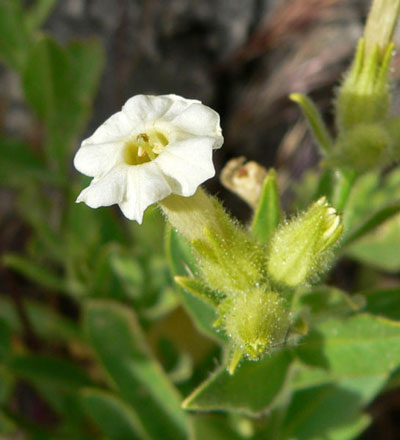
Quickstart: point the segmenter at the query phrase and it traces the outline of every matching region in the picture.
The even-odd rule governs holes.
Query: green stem
[[[334,207],[339,211],[343,211],[353,186],[357,177],[357,173],[353,170],[338,170],[338,183],[335,189],[335,194],[334,201],[335,199]]]

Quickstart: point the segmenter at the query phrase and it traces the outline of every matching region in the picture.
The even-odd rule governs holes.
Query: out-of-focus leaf
[[[287,349],[281,349],[257,362],[244,361],[236,371],[234,375],[230,375],[226,369],[219,369],[213,374],[190,395],[184,400],[183,407],[187,409],[205,411],[220,410],[241,412],[248,414],[257,414],[269,408],[279,396],[283,389],[289,373],[289,367],[293,357]]]
[[[346,375],[359,375],[366,376],[370,374],[384,374],[394,369],[400,362],[400,323],[383,318],[367,314],[360,314],[343,320],[333,319],[322,322],[317,329],[311,332],[302,340],[302,344],[296,350],[303,360],[314,366],[316,360],[318,366],[327,367],[331,373],[335,373],[335,377],[341,374]]]
[[[354,231],[347,235],[342,244],[343,247],[351,245],[355,241],[359,239],[367,234],[372,231],[386,221],[394,216],[400,212],[400,203],[393,203],[377,211],[364,222]]]
[[[0,165],[0,182],[3,184],[15,186],[19,186],[28,185],[29,179],[33,178],[48,183],[59,183],[59,179],[57,175],[53,174],[47,169],[45,168],[44,164],[37,155],[34,154],[24,143],[17,140],[0,138],[0,142],[1,148],[0,152],[1,156]]]
[[[0,57],[11,67],[21,72],[23,70],[30,48],[31,42],[26,28],[22,9],[19,1],[11,0],[2,0],[0,3]]]
[[[9,417],[0,409],[0,434],[6,435],[10,435],[14,434],[17,429],[17,427],[14,421]],[[12,438],[14,437],[4,437],[4,439]]]
[[[226,417],[227,416],[216,414],[208,415],[200,414],[190,416],[191,425],[190,440],[204,440],[208,439],[223,440],[240,440],[245,438],[241,436],[229,426],[229,422]]]
[[[146,431],[151,437],[175,440],[186,438],[187,430],[187,421],[186,416],[181,408],[179,395],[159,365],[151,355],[147,346],[143,335],[134,315],[124,307],[110,301],[97,301],[89,301],[86,311],[86,328],[89,339],[102,364],[123,397],[133,408],[140,418]]]
[[[390,289],[379,289],[369,290],[361,293],[365,296],[366,302],[365,311],[375,315],[379,315],[387,318],[395,320],[400,321],[400,288],[392,288]]]
[[[400,247],[400,215],[386,222],[374,231],[354,243],[345,250],[346,256],[362,263],[387,272],[394,273],[400,271],[400,254],[398,250]]]
[[[125,440],[138,438],[146,440],[151,440],[136,413],[130,407],[117,397],[108,392],[95,389],[84,389],[81,395],[81,401],[86,412],[100,428],[107,438],[113,440]]]
[[[354,439],[356,435],[360,434],[369,424],[369,417],[359,413],[359,409],[363,404],[358,394],[336,385],[323,385],[296,392],[293,397],[287,411],[286,416],[281,428],[280,439],[287,440],[295,438],[299,440],[349,440]]]
[[[32,301],[24,300],[23,305],[28,319],[37,335],[44,339],[58,341],[78,340],[82,338],[80,330],[76,324],[68,319],[57,313],[48,307]],[[8,327],[15,333],[21,333],[22,331],[20,319],[16,311],[14,304],[9,301],[6,297],[0,295],[0,319],[7,323]]]
[[[213,308],[203,301],[182,289],[178,289],[183,305],[193,320],[197,328],[204,334],[216,341],[220,342],[225,340],[222,334],[216,331],[213,325],[218,316]],[[168,233],[166,240],[167,254],[171,269],[172,275],[187,276],[197,272],[195,259],[191,252],[187,241],[175,231],[171,229]]]
[[[25,21],[27,28],[31,31],[35,30],[41,26],[47,18],[55,5],[57,0],[35,0],[34,4],[30,8],[26,13]]]
[[[350,296],[341,290],[336,288],[323,286],[302,292],[296,297],[293,306],[294,310],[303,312],[305,307],[310,311],[310,319],[315,320],[323,320],[334,315],[344,316],[356,311],[363,307],[365,303],[363,296],[357,295]]]
[[[10,340],[11,334],[10,329],[6,322],[2,319],[0,317],[0,361],[4,361],[8,356],[10,352]]]
[[[70,153],[71,146],[87,117],[91,99],[98,80],[102,65],[102,59],[99,47],[96,43],[73,43],[65,48],[63,48],[50,38],[43,38],[37,41],[29,56],[23,76],[23,84],[26,98],[41,120],[47,125],[47,151],[49,163],[58,164],[58,169],[64,168]]]
[[[279,197],[276,174],[272,168],[268,173],[264,181],[261,195],[254,217],[251,228],[253,234],[261,243],[268,243],[281,218],[281,213]]]
[[[34,282],[39,284],[49,289],[57,291],[64,291],[66,286],[62,278],[43,266],[32,261],[28,258],[21,255],[13,254],[10,253],[3,256],[3,262],[5,266],[15,271]]]
[[[45,383],[57,389],[68,391],[85,387],[91,386],[92,382],[84,370],[73,364],[64,360],[53,357],[37,355],[23,355],[13,357],[7,364],[8,368],[12,371],[14,375],[21,377],[34,383]]]

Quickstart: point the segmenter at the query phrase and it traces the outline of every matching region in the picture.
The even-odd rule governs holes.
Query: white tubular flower
[[[120,112],[113,115],[100,126],[91,137],[83,141],[74,159],[74,165],[78,171],[94,178],[89,186],[80,193],[77,202],[83,202],[93,208],[118,204],[126,217],[141,223],[145,209],[150,205],[165,198],[172,193],[186,197],[192,196],[201,183],[214,176],[215,171],[212,159],[212,150],[222,146],[223,140],[218,113],[196,100],[188,100],[176,95],[151,96],[137,95],[127,101]]]

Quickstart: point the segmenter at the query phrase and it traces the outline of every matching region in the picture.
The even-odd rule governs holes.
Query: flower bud
[[[277,293],[258,288],[248,292],[238,294],[221,305],[221,318],[218,322],[222,325],[227,333],[231,337],[234,346],[250,359],[256,360],[269,351],[275,346],[284,343],[288,330],[290,322],[290,316],[285,299]]]
[[[361,172],[365,172],[378,167],[382,167],[393,160],[392,144],[393,144],[389,131],[381,124],[361,123],[343,133],[339,137],[332,151],[324,162],[324,166],[330,166],[340,168],[349,168]]]
[[[326,267],[330,259],[330,248],[340,238],[343,228],[340,218],[335,209],[328,204],[324,196],[316,202],[304,213],[279,227],[272,238],[267,266],[267,275],[277,283],[291,287],[295,287],[304,283],[316,276]]]
[[[374,123],[382,120],[387,116],[390,104],[390,98],[388,80],[388,72],[394,46],[390,42],[385,49],[383,56],[380,56],[380,48],[376,44],[370,51],[366,52],[364,40],[360,40],[353,64],[344,79],[343,83],[339,89],[336,104],[337,125],[340,133],[345,131],[361,123]]]

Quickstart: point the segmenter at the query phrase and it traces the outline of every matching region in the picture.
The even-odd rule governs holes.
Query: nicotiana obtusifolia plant
[[[55,1],[24,2],[0,0],[0,58],[18,74],[25,99],[38,118],[34,149],[27,141],[6,138],[0,126],[0,179],[15,192],[19,218],[27,226],[29,239],[21,252],[8,252],[2,259],[6,267],[23,276],[8,279],[4,287],[19,286],[11,295],[0,295],[0,437],[28,439],[195,440],[349,440],[359,438],[373,421],[370,405],[385,391],[397,391],[400,385],[400,173],[400,117],[396,113],[396,86],[391,75],[395,55],[393,37],[400,10],[400,0],[374,0],[351,64],[332,93],[332,128],[310,98],[298,92],[289,96],[299,106],[301,122],[308,125],[320,159],[316,167],[288,186],[286,169],[267,169],[242,157],[232,159],[221,172],[221,182],[244,200],[252,210],[250,221],[242,223],[232,216],[217,197],[208,193],[201,185],[215,176],[214,150],[225,148],[219,113],[197,100],[174,95],[135,95],[76,148],[80,130],[84,127],[102,67],[101,46],[94,41],[60,45],[39,28]]]

